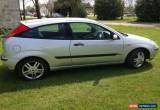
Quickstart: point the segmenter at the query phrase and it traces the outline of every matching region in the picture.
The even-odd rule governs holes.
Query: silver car
[[[125,63],[129,66],[134,68],[138,68],[142,67],[147,59],[153,59],[158,51],[158,45],[151,40],[135,35],[122,33],[108,27],[93,20],[86,19],[80,18],[49,18],[51,19],[32,20],[26,21],[22,21],[18,27],[11,32],[5,37],[3,41],[3,45],[4,51],[0,59],[12,70],[16,70],[16,71],[20,77],[29,80],[34,80],[39,79],[43,77],[51,70],[73,67],[88,66],[94,65],[113,64],[117,64]]]

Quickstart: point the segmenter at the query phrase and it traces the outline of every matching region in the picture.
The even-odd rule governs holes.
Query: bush
[[[75,16],[77,17],[81,17],[84,18],[88,15],[87,14],[85,7],[82,5],[81,4],[78,8]]]
[[[135,9],[136,14],[138,18],[138,20],[143,21],[160,21],[160,0],[137,0],[137,1]]]
[[[84,6],[82,4],[80,0],[57,0],[59,1],[55,2],[54,8],[55,12],[61,13],[62,15],[67,16],[69,13],[69,17],[86,17],[87,13]]]
[[[11,29],[1,28],[0,29],[0,37],[7,35],[10,30]]]
[[[97,18],[101,20],[116,19],[118,17],[122,16],[123,14],[124,2],[123,4],[122,0],[95,0],[95,13],[97,14]]]

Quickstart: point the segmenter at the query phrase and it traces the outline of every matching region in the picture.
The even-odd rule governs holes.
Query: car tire
[[[18,75],[18,76],[25,80],[36,80],[41,79],[45,76],[46,76],[49,71],[49,67],[45,61],[38,58],[27,58],[29,59],[22,60],[16,67],[16,71]]]
[[[146,55],[144,51],[142,50],[144,49],[137,49],[133,51],[127,56],[126,63],[129,67],[135,68],[139,68],[143,66],[145,64],[146,60]]]

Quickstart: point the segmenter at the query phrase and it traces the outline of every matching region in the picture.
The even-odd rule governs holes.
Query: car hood
[[[126,34],[129,36],[125,37],[126,41],[126,42],[139,43],[149,43],[153,42],[153,41],[147,38],[136,35],[130,34]]]

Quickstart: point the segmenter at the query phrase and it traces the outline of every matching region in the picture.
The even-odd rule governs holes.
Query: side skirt
[[[112,62],[107,63],[103,63],[91,64],[78,65],[64,66],[55,67],[51,67],[51,70],[58,70],[72,68],[78,68],[92,66],[97,66],[110,65],[115,64],[113,65],[118,64],[123,64],[125,62],[120,61],[122,62],[114,62],[110,63]]]

